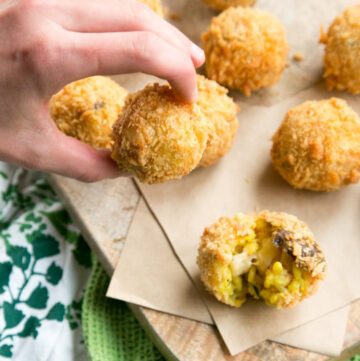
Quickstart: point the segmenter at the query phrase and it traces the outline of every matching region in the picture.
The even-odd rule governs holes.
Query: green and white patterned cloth
[[[83,238],[42,174],[38,172],[31,172],[0,162],[0,341],[0,360],[49,361],[88,360],[83,340],[80,321],[84,291],[91,269],[91,252]]]
[[[135,318],[123,302],[108,299],[104,296],[110,279],[92,254],[86,243],[41,172],[29,172],[0,161],[0,360],[31,361],[114,361],[159,361],[164,360],[160,354],[147,337]],[[84,335],[80,324],[83,313]]]

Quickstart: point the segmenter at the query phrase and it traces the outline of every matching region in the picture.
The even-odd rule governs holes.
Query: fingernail
[[[205,59],[205,55],[203,50],[198,46],[194,43],[192,41],[191,46],[192,54],[200,61],[204,61]]]

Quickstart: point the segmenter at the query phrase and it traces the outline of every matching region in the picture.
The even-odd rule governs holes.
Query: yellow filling
[[[272,226],[262,219],[257,221],[252,233],[238,239],[236,246],[233,250],[233,256],[231,264],[221,266],[221,273],[222,281],[219,290],[223,297],[231,304],[238,307],[242,305],[246,299],[246,295],[249,294],[256,299],[263,299],[267,304],[281,307],[289,304],[295,300],[300,300],[306,294],[310,280],[310,275],[305,269],[301,269],[295,266],[293,257],[274,245],[272,241],[273,236],[272,231]]]

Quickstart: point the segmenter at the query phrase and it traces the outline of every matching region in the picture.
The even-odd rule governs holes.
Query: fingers
[[[1,143],[6,146],[0,148],[0,159],[9,162],[14,163],[25,168],[32,169],[41,170],[55,173],[87,182],[97,181],[108,178],[112,178],[129,175],[121,172],[114,161],[110,157],[110,151],[106,150],[97,150],[71,137],[67,136],[55,128],[52,132],[53,123],[49,118],[49,125],[50,131],[31,131],[24,129],[19,130],[15,135],[9,134]],[[14,138],[18,142],[16,147],[11,147],[14,143]]]
[[[136,1],[129,1],[107,0],[106,3],[95,0],[82,0],[78,1],[68,1],[64,3],[64,10],[57,12],[57,21],[66,29],[75,32],[86,32],[90,33],[117,32],[147,31],[155,34],[173,46],[189,54],[195,66],[197,67],[202,65],[205,59],[203,51],[198,46],[193,43],[180,31],[157,15],[147,6]]]
[[[68,72],[65,77],[64,81],[69,82],[73,80],[99,74],[109,75],[114,74],[141,72],[154,75],[168,80],[179,98],[187,102],[192,102],[196,101],[197,97],[196,74],[194,66],[189,55],[181,51],[153,33],[147,32],[128,32],[124,33],[104,33],[98,34],[76,33],[72,33],[72,48],[67,49],[65,63],[63,63],[63,71]]]

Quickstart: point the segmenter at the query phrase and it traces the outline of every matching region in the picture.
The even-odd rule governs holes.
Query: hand
[[[145,5],[129,0],[17,0],[0,3],[0,160],[14,163],[27,168],[50,171],[85,181],[94,181],[121,175],[114,162],[110,159],[108,151],[96,150],[85,144],[60,132],[56,127],[49,115],[48,102],[52,95],[60,90],[66,84],[78,79],[99,74],[106,75],[136,72],[142,72],[155,75],[168,80],[179,97],[186,101],[195,101],[197,97],[195,68],[203,64],[204,58],[202,50],[198,48],[178,30],[159,17]]]

